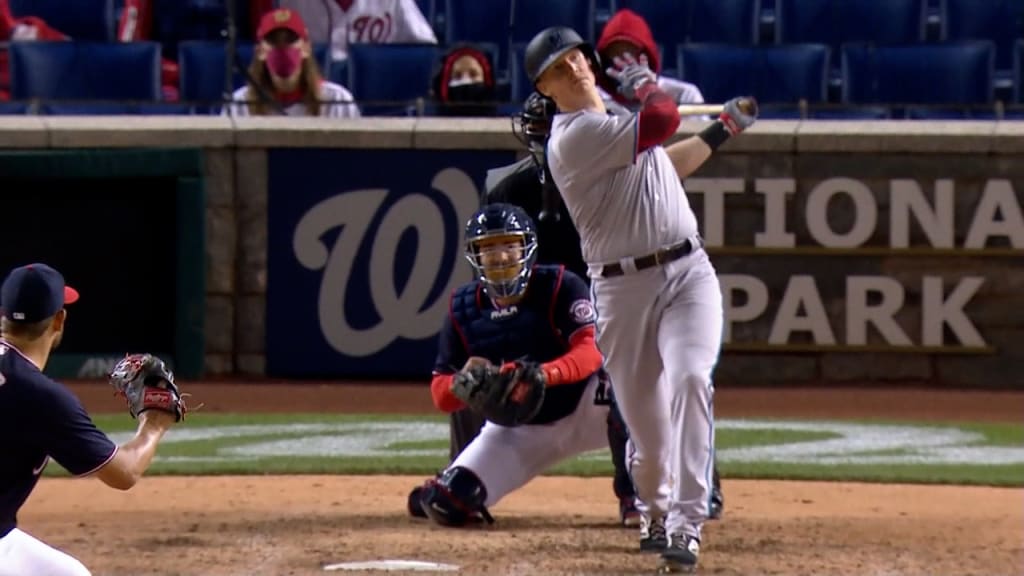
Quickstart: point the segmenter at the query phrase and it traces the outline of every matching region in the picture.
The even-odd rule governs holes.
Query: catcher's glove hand
[[[116,365],[109,376],[109,381],[116,391],[126,399],[130,414],[134,418],[146,410],[161,410],[175,415],[175,421],[182,421],[188,409],[182,399],[172,373],[161,359],[150,354],[129,354]]]
[[[528,423],[540,410],[545,394],[546,379],[543,371],[538,364],[523,362],[514,362],[500,368],[492,365],[477,365],[457,373],[453,379],[452,393],[473,410],[483,415],[486,419],[503,426],[512,427]]]

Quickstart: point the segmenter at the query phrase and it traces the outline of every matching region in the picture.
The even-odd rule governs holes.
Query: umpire
[[[553,118],[557,111],[556,103],[535,91],[525,101],[521,113],[512,117],[513,132],[530,154],[516,163],[488,171],[485,183],[484,203],[504,202],[520,206],[537,222],[539,251],[538,264],[562,264],[569,270],[589,281],[587,266],[582,258],[580,238],[550,174],[546,161],[546,146]],[[615,469],[613,489],[619,498],[623,525],[636,525],[629,516],[636,510],[628,510],[626,503],[634,501],[635,491],[625,466],[625,447],[629,431],[614,405],[610,417],[608,433]],[[724,508],[724,500],[716,463],[713,470],[713,485],[709,516],[713,519],[719,518]],[[453,435],[457,428],[453,420]]]

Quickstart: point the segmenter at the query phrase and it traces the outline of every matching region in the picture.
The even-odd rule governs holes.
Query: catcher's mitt
[[[109,382],[126,400],[131,416],[135,418],[144,411],[154,409],[168,412],[175,415],[176,421],[181,421],[188,410],[182,399],[172,373],[161,359],[150,354],[129,354],[116,365],[109,376]]]
[[[543,370],[538,364],[523,362],[514,362],[501,368],[490,365],[477,365],[456,374],[453,379],[452,392],[470,408],[496,424],[511,427],[525,424],[534,418],[539,411],[544,400],[546,380]]]

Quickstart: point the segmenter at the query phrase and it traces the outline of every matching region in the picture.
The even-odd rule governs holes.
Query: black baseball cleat
[[[670,535],[668,546],[662,552],[658,569],[658,573],[692,573],[696,571],[700,549],[700,539],[694,536],[680,533]]]
[[[652,521],[648,516],[642,515],[640,519],[640,551],[643,553],[659,553],[665,550],[668,545],[668,540],[665,526],[664,517]]]

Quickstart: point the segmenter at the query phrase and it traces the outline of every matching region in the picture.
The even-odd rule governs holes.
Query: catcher
[[[186,409],[169,370],[160,359],[147,354],[126,356],[113,370],[109,381],[127,400],[130,414],[140,422],[135,437],[119,447],[95,426],[79,401],[69,390],[42,374],[52,350],[60,344],[68,313],[65,307],[80,298],[58,271],[44,264],[32,264],[12,270],[0,289],[0,387],[0,437],[7,439],[0,447],[0,576],[46,575],[51,576],[89,576],[89,571],[75,558],[36,539],[17,528],[16,514],[29,496],[51,457],[76,477],[94,475],[107,485],[124,491],[132,487],[146,471],[166,430],[184,417]]]
[[[410,495],[409,512],[416,516],[426,516],[444,526],[461,526],[481,519],[493,522],[486,508],[566,458],[607,446],[610,385],[603,376],[602,357],[595,344],[595,312],[584,280],[560,266],[536,265],[537,240],[533,222],[520,207],[501,203],[485,206],[467,222],[465,253],[477,278],[455,290],[451,296],[450,312],[442,328],[431,390],[436,407],[448,413],[467,407],[487,419],[480,433],[443,472]]]

